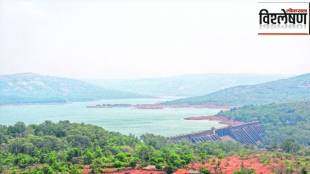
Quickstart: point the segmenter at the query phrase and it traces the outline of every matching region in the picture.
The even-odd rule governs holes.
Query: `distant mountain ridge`
[[[241,85],[248,85],[261,83],[280,79],[288,77],[288,75],[268,75],[246,74],[192,74],[190,75],[185,75],[169,77],[157,78],[142,79],[134,80],[88,80],[90,83],[101,86],[106,88],[115,89],[123,91],[128,91],[142,94],[160,96],[196,96],[203,95],[223,89],[230,87]]]
[[[206,104],[227,105],[231,105],[238,106],[242,105],[259,104],[279,103],[301,101],[305,101],[310,99],[310,73],[285,79],[273,81],[255,85],[248,85],[238,86],[221,90],[210,94],[196,97],[185,98],[164,103],[165,104],[182,104],[197,105]]]
[[[142,95],[126,92],[111,90],[96,86],[79,80],[64,78],[42,75],[31,73],[20,73],[22,74],[2,75],[0,77],[0,104],[7,104],[30,103],[46,103],[78,101],[82,101],[102,99],[130,98],[134,98],[147,97]]]

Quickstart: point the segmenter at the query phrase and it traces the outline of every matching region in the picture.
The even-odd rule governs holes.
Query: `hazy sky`
[[[310,72],[310,36],[258,36],[258,13],[256,1],[246,3],[238,1],[232,3],[226,2],[182,0],[154,1],[149,0],[139,1],[104,0],[98,1],[87,0],[83,1],[71,0],[19,0],[0,0],[0,74],[30,72],[79,78],[132,78],[166,76],[193,73],[267,73],[298,74]]]

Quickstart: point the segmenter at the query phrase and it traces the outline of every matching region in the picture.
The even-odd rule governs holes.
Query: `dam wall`
[[[254,122],[243,123],[239,125],[225,127],[223,128],[215,129],[194,133],[183,135],[172,137],[169,139],[175,142],[179,142],[184,141],[195,143],[200,143],[210,141],[225,141],[229,140],[232,141],[236,141],[242,144],[256,144],[260,140],[264,133],[262,128],[259,122],[258,121],[254,121]]]

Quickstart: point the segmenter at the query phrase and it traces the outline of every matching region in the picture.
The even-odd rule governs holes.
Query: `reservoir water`
[[[70,122],[87,123],[97,125],[111,131],[116,131],[125,134],[133,134],[139,136],[145,133],[151,133],[166,136],[171,136],[188,133],[210,129],[213,127],[217,128],[225,126],[217,122],[204,120],[203,121],[187,120],[183,120],[184,117],[216,114],[221,109],[195,108],[175,108],[153,109],[118,108],[88,108],[85,106],[105,103],[114,104],[118,103],[125,104],[139,104],[154,103],[167,100],[165,99],[121,99],[116,100],[106,100],[87,102],[77,102],[61,104],[38,104],[16,105],[0,105],[0,124],[7,125],[11,125],[18,121],[26,122],[26,124],[41,123],[47,120],[55,121],[64,120],[69,120]]]

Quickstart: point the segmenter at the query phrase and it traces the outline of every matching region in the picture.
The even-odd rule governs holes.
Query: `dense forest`
[[[231,110],[218,113],[218,115],[224,116],[234,120],[247,121],[245,122],[259,120],[264,128],[265,132],[263,142],[264,145],[275,146],[284,142],[289,138],[301,144],[308,146],[310,145],[310,102],[294,102],[296,103],[274,104],[262,105],[256,106],[252,105],[239,108],[231,109]]]
[[[68,121],[61,121],[58,123],[47,121],[38,125],[29,125],[19,122],[11,126],[0,126],[0,173],[8,174],[13,173],[28,173],[41,174],[64,173],[81,173],[83,166],[90,165],[92,173],[100,173],[101,169],[108,168],[114,168],[119,169],[131,167],[132,168],[139,168],[150,165],[154,165],[158,169],[171,173],[179,168],[185,168],[190,163],[195,162],[204,161],[212,157],[222,158],[229,155],[233,155],[246,156],[246,154],[259,153],[259,151],[253,147],[247,147],[231,142],[228,143],[218,142],[198,144],[187,144],[183,143],[177,144],[172,143],[166,138],[150,134],[145,134],[138,138],[134,136],[128,136],[113,132],[110,132],[100,127],[86,124],[71,123]],[[309,158],[310,152],[303,148],[299,148],[295,151],[286,151],[292,154],[276,153],[282,155],[281,160],[286,156],[290,156],[286,159],[294,160],[290,166],[298,166],[294,168],[299,171],[307,171],[306,167],[310,165]],[[292,142],[288,142],[283,145],[283,150],[297,146]],[[208,173],[207,169],[203,169],[201,173]],[[266,161],[267,159],[261,159]],[[235,171],[240,173],[241,171]]]
[[[102,128],[96,126],[83,124],[71,123],[67,121],[62,121],[58,123],[54,123],[47,121],[39,125],[31,125],[27,126],[21,121],[10,127],[0,126],[0,142],[1,146],[0,159],[1,173],[58,173],[80,173],[82,165],[91,165],[94,173],[99,173],[100,168],[118,168],[144,166],[151,164],[156,165],[156,168],[168,171],[172,171],[189,163],[195,160],[202,160],[208,155],[213,155],[222,156],[229,152],[243,150],[238,144],[227,146],[223,144],[205,144],[200,146],[196,146],[181,144],[169,144],[166,138],[149,134],[141,136],[141,140],[133,136],[127,136],[112,132],[108,132]]]

